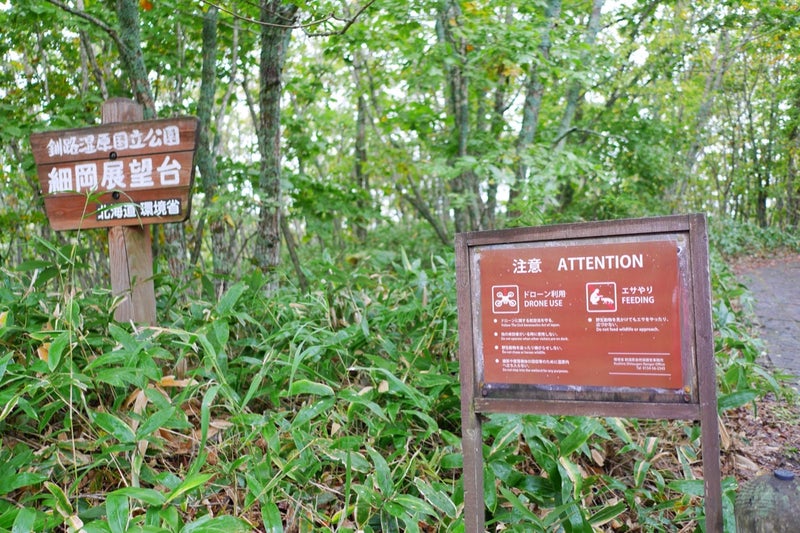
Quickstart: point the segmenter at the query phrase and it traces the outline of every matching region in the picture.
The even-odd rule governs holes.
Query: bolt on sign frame
[[[484,501],[481,415],[490,413],[566,415],[695,420],[701,423],[707,531],[722,531],[720,454],[706,218],[701,214],[671,216],[466,233],[456,235],[456,260],[466,532],[484,532]]]

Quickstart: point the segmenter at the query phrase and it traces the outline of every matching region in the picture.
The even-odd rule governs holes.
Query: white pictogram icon
[[[519,287],[516,285],[500,285],[492,287],[492,309],[495,314],[506,314],[519,313]]]
[[[587,308],[587,312],[616,312],[617,308],[616,282],[594,282],[586,284]]]

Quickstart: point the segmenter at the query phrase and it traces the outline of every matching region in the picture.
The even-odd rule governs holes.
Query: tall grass
[[[464,526],[455,293],[452,252],[443,251],[411,256],[401,248],[368,250],[335,258],[322,252],[308,266],[313,289],[303,294],[290,285],[266,297],[265,279],[256,271],[216,296],[213,282],[199,271],[190,288],[158,279],[161,327],[141,328],[111,321],[115,301],[107,290],[78,288],[74,278],[77,250],[43,244],[55,259],[2,273],[0,293],[0,530],[17,531],[382,531],[462,531]],[[691,423],[569,417],[495,415],[484,424],[487,517],[491,528],[509,531],[683,530],[702,521],[699,428]],[[721,261],[714,261],[714,306],[722,408],[735,407],[780,384],[756,365],[756,349],[742,314],[746,294]],[[730,526],[733,480],[725,480],[726,518]],[[182,306],[175,294],[198,293]]]

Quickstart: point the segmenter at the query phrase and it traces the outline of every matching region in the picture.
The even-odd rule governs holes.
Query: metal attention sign
[[[483,531],[484,498],[481,413],[540,414],[697,420],[702,426],[707,531],[722,531],[721,482],[707,231],[705,217],[698,214],[467,233],[456,236],[460,370],[466,530],[471,533]]]
[[[31,134],[30,138],[48,219],[54,230],[84,229],[117,226],[132,226],[183,221],[189,216],[194,170],[193,160],[197,142],[198,120],[192,116],[139,122],[122,122],[93,127]]]

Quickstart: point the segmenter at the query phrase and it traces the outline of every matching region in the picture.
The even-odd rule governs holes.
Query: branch
[[[402,198],[416,208],[421,216],[430,223],[442,243],[446,246],[452,246],[451,241],[445,230],[429,208],[427,203],[423,199],[419,189],[410,176],[407,176],[408,183],[413,192],[413,196],[404,191],[401,185],[395,181],[395,188]]]
[[[242,20],[251,24],[276,27],[285,28],[291,28],[293,29],[298,26],[289,24],[285,25],[275,24],[263,22],[257,19],[245,16],[223,6],[209,0],[200,0],[204,3],[215,8],[224,13],[230,15],[236,19]],[[331,18],[331,14],[329,16],[315,23],[321,23]]]
[[[314,33],[307,33],[311,37],[318,37],[338,35],[344,34],[360,15],[373,4],[376,0],[369,0],[354,16],[349,19],[337,17],[333,12],[319,19],[304,23],[298,24],[280,24],[268,23],[249,17],[242,15],[211,0],[200,0],[204,3],[214,7],[231,16],[249,23],[261,26],[269,26],[287,29],[303,29],[321,25],[331,20],[345,22],[344,27],[337,31]]]
[[[581,128],[575,127],[573,126],[564,132],[551,142],[551,146],[555,146],[558,144],[568,136],[573,133],[579,132],[584,134],[591,135],[602,136],[602,133],[592,130]]]
[[[59,0],[46,0],[46,1],[59,8],[91,23],[99,28],[110,36],[122,51],[125,47],[116,30],[106,22],[92,15],[80,10],[75,9],[65,4]]]
[[[329,36],[342,35],[353,25],[360,15],[370,7],[376,0],[370,0],[363,6],[349,19],[336,17],[332,14],[327,17],[326,20],[331,19],[341,22],[345,22],[345,25],[338,31],[315,33],[306,33],[310,37],[324,37]]]

